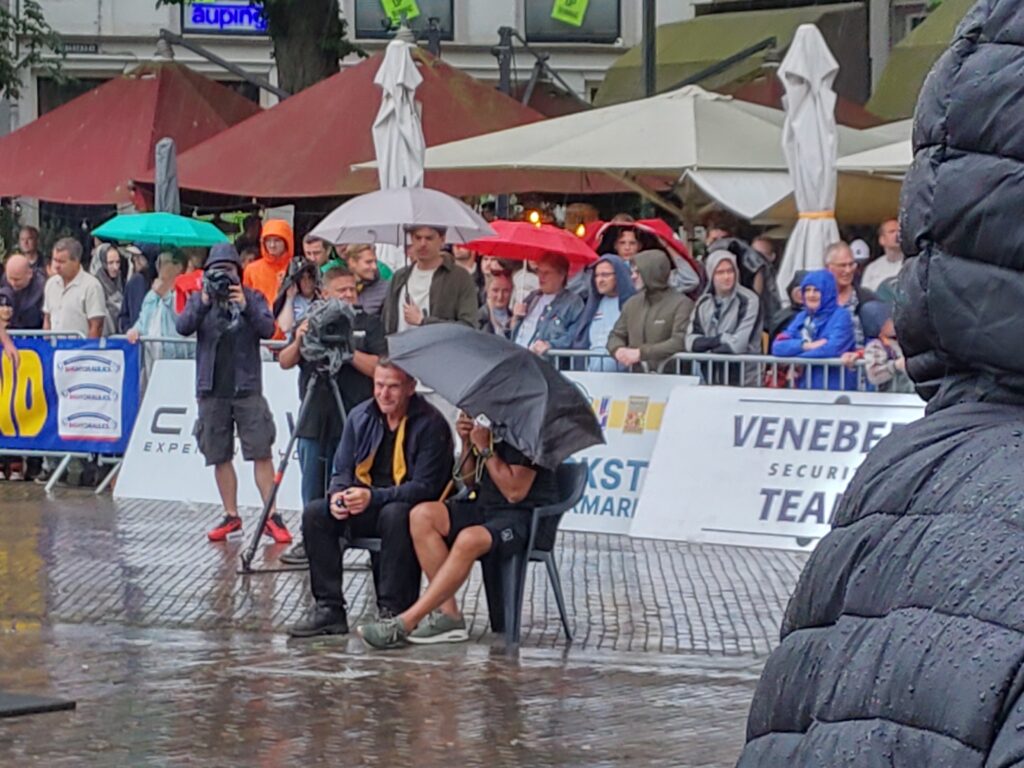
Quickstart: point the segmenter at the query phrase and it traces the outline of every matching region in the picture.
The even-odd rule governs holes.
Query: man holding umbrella
[[[417,557],[431,583],[422,597],[397,616],[362,626],[360,634],[374,648],[394,648],[407,641],[427,643],[463,641],[468,635],[453,597],[468,577],[473,562],[488,552],[504,558],[527,547],[533,508],[559,501],[555,469],[573,453],[604,441],[591,405],[578,388],[543,359],[507,339],[454,324],[437,324],[388,338],[391,360],[464,412],[457,421],[463,460],[458,473],[469,488],[468,496],[445,502],[428,501],[415,506],[410,517],[410,530]],[[540,547],[553,543],[554,529],[542,528],[538,533]]]
[[[477,288],[471,275],[465,270],[457,267],[451,259],[444,256],[442,249],[445,239],[445,230],[437,227],[423,226],[409,228],[409,255],[414,263],[397,271],[393,277],[383,311],[385,329],[388,334],[425,324],[441,322],[459,322],[475,328],[478,309]]]
[[[413,508],[408,522],[418,560],[430,583],[422,597],[400,615],[364,625],[357,630],[367,644],[378,649],[398,648],[405,643],[428,644],[466,641],[469,635],[454,595],[467,579],[476,560],[490,553],[507,556],[526,547],[529,535],[532,511],[535,507],[555,503],[558,499],[558,488],[554,472],[535,464],[509,443],[495,438],[490,428],[461,412],[456,425],[461,440],[462,478],[472,490],[467,498],[443,502],[424,502]],[[537,533],[540,538],[554,536],[551,529]]]

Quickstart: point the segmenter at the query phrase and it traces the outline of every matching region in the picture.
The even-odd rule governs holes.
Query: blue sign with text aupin
[[[257,0],[195,0],[182,6],[182,32],[191,33],[249,35],[267,35],[267,25],[261,3]]]

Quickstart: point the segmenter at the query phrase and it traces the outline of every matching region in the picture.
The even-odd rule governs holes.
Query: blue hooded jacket
[[[606,262],[612,265],[615,273],[617,295],[620,310],[625,303],[637,290],[634,286],[630,267],[625,261],[615,254],[605,254],[586,270],[589,275],[589,284],[583,312],[578,321],[579,325],[574,345],[576,349],[590,349],[589,334],[590,326],[603,297],[598,293],[594,276],[597,265]]]
[[[791,322],[786,329],[777,336],[772,345],[772,354],[776,356],[824,359],[840,357],[844,353],[855,349],[855,334],[852,320],[849,313],[838,305],[838,292],[835,280],[831,273],[823,269],[810,272],[801,280],[801,290],[813,285],[821,294],[820,307],[814,312],[804,309]],[[840,372],[830,368],[826,386],[823,367],[814,367],[809,377],[803,376],[802,387],[816,389],[841,389]],[[804,351],[803,344],[808,341],[815,341],[826,338],[827,343],[819,348]],[[845,385],[849,389],[856,389],[856,371],[847,371]]]

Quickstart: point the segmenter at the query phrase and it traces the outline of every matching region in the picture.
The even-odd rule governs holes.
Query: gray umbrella
[[[176,148],[174,140],[170,138],[163,138],[155,145],[155,211],[160,212],[166,212],[180,214],[180,200],[176,159]]]
[[[554,369],[550,363],[525,349],[501,337],[481,332],[460,324],[438,323],[412,329],[389,337],[389,354],[394,363],[471,416],[486,415],[508,442],[538,465],[553,469],[575,452],[604,442],[602,431],[590,404],[578,387]]]

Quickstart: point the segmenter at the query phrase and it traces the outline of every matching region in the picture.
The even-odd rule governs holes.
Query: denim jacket
[[[263,295],[251,288],[243,288],[247,304],[241,314],[241,322],[236,334],[234,350],[236,392],[262,393],[261,360],[259,344],[261,339],[271,339],[275,331],[274,321]],[[196,363],[196,396],[210,395],[214,385],[214,368],[217,344],[228,320],[219,316],[213,304],[203,304],[200,291],[189,296],[185,308],[176,321],[177,331],[185,337],[195,332],[197,336]]]
[[[517,321],[512,333],[512,339],[527,346],[538,340],[546,341],[553,349],[571,349],[578,330],[578,326],[585,307],[579,296],[564,288],[543,311],[537,323],[534,338],[527,340],[520,340],[518,336],[522,326],[522,320]],[[525,299],[528,314],[542,294],[538,291],[533,291]]]

